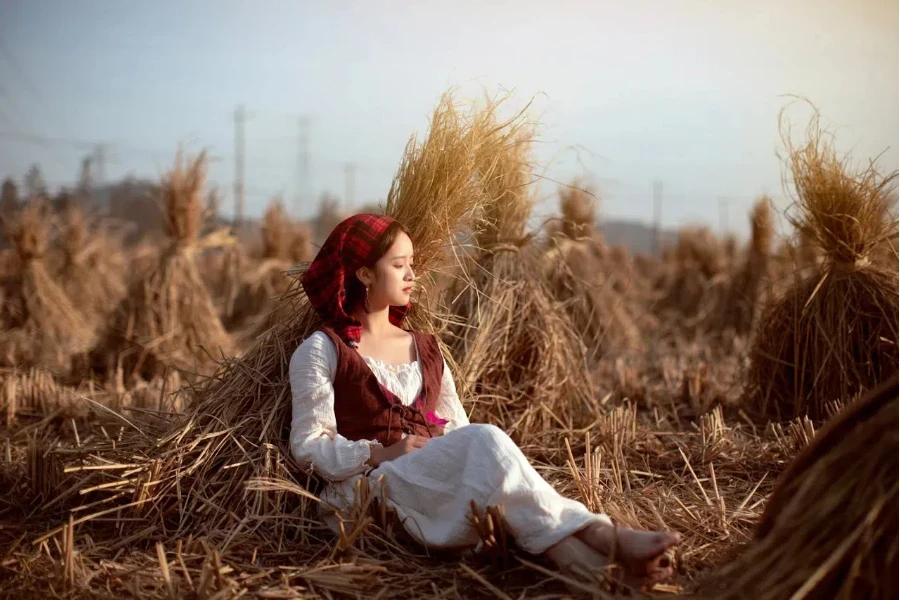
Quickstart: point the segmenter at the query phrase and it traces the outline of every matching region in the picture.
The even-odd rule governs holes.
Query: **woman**
[[[341,222],[330,235],[301,281],[310,301],[326,325],[304,341],[292,356],[290,367],[293,407],[290,441],[293,455],[302,464],[311,464],[327,483],[321,499],[339,511],[352,507],[355,486],[361,477],[393,509],[411,536],[430,548],[474,548],[480,540],[468,514],[471,500],[482,510],[489,505],[503,505],[507,524],[518,545],[527,552],[546,556],[561,568],[603,569],[613,556],[634,578],[652,582],[672,575],[665,551],[679,542],[679,534],[638,531],[614,527],[609,517],[590,512],[582,503],[560,496],[533,468],[522,453],[504,432],[492,425],[470,424],[456,392],[452,376],[434,336],[401,329],[414,285],[414,249],[410,237],[398,222],[386,216],[358,215]]]

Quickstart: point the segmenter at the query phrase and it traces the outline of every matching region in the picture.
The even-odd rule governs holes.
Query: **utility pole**
[[[235,160],[234,199],[235,203],[234,226],[239,233],[243,224],[244,195],[245,191],[244,180],[245,152],[245,124],[247,117],[246,111],[244,105],[239,105],[234,112],[235,140]]]
[[[353,208],[355,203],[355,172],[357,165],[354,163],[347,163],[345,166],[345,183],[344,208]]]
[[[653,214],[653,254],[658,255],[661,244],[661,225],[662,209],[663,183],[659,180],[653,182],[654,209]]]
[[[305,202],[309,186],[309,117],[303,116],[298,119],[298,148],[297,161],[296,184],[294,207],[294,218],[299,217]]]

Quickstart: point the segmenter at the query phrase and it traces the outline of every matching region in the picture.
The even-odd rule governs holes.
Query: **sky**
[[[155,177],[170,165],[179,141],[190,150],[207,149],[214,158],[209,177],[224,198],[223,214],[231,214],[235,153],[234,109],[245,105],[247,214],[259,215],[278,192],[299,218],[313,215],[323,190],[344,196],[347,164],[355,164],[352,208],[385,198],[409,135],[426,133],[429,114],[444,91],[455,86],[460,100],[511,90],[513,107],[535,99],[531,113],[542,123],[534,153],[542,178],[538,217],[555,212],[557,184],[581,177],[599,191],[601,217],[652,221],[654,180],[662,182],[662,224],[668,228],[697,223],[746,235],[748,210],[759,193],[769,193],[782,209],[790,201],[783,190],[778,119],[781,108],[799,133],[812,115],[807,104],[792,102],[791,94],[807,98],[819,108],[824,123],[836,132],[838,148],[862,162],[875,157],[883,170],[897,170],[900,91],[898,57],[898,3],[894,0],[695,0],[455,2],[158,0],[150,3],[109,0],[3,0],[0,4],[0,175],[21,179],[30,164],[39,163],[51,187],[75,182],[82,157],[100,143],[106,144],[105,181],[127,176]],[[303,185],[298,176],[300,118],[308,122],[309,178]]]

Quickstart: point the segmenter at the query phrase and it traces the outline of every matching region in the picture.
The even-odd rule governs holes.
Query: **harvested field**
[[[684,540],[674,556],[675,577],[648,590],[631,590],[599,573],[575,579],[517,548],[504,529],[503,507],[475,507],[471,515],[484,543],[477,553],[434,552],[413,544],[364,487],[336,536],[318,517],[320,480],[294,462],[288,447],[291,393],[286,370],[293,350],[319,323],[298,282],[314,247],[343,216],[339,205],[326,199],[311,226],[294,221],[273,201],[255,248],[217,231],[202,237],[205,156],[176,161],[160,185],[165,230],[127,246],[112,232],[77,212],[62,214],[59,233],[41,226],[37,202],[5,218],[17,244],[0,259],[0,349],[0,596],[12,598],[557,598],[568,597],[815,598],[837,588],[836,598],[894,597],[897,583],[879,572],[897,573],[897,383],[878,387],[898,371],[896,269],[896,223],[887,212],[897,175],[854,169],[811,128],[808,145],[793,147],[787,171],[797,184],[793,240],[775,240],[769,199],[761,197],[749,216],[754,235],[747,246],[700,228],[685,229],[658,259],[607,246],[596,230],[595,193],[576,184],[560,188],[560,217],[541,230],[527,227],[535,197],[531,148],[537,134],[527,111],[509,111],[507,98],[472,109],[447,93],[434,110],[427,135],[411,137],[381,211],[401,221],[414,239],[420,278],[413,297],[412,326],[438,334],[470,418],[507,430],[540,473],[559,491],[626,527],[680,531]],[[62,268],[98,278],[90,285],[70,273],[58,287],[42,259],[54,242],[62,246]]]

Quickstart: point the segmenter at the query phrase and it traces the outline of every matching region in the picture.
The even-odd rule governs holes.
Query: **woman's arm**
[[[339,481],[367,470],[371,451],[370,445],[378,442],[364,440],[351,441],[338,434],[334,409],[334,391],[333,382],[337,364],[337,354],[332,341],[324,333],[316,332],[304,341],[292,355],[289,372],[292,397],[292,415],[290,441],[292,455],[301,464],[311,464],[317,473],[330,480]]]
[[[446,419],[449,421],[444,427],[444,432],[446,433],[469,424],[469,420],[466,412],[462,405],[457,393],[454,380],[449,366],[445,359],[441,388],[435,411],[439,417]]]

